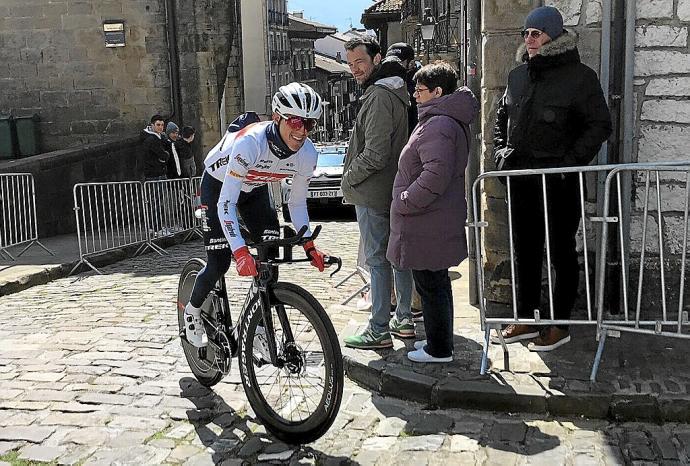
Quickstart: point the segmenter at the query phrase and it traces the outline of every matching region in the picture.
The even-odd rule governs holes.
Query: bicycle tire
[[[305,444],[320,438],[330,427],[336,418],[342,399],[344,381],[342,356],[336,333],[330,320],[322,306],[309,292],[294,284],[279,282],[272,287],[272,311],[276,333],[276,343],[279,355],[287,347],[282,340],[282,329],[275,313],[276,305],[288,306],[292,309],[298,311],[311,325],[321,345],[322,353],[304,350],[312,345],[304,341],[303,332],[290,320],[289,324],[295,338],[296,347],[301,345],[299,353],[304,360],[305,379],[310,385],[300,385],[301,394],[305,396],[316,387],[307,380],[314,372],[313,368],[308,375],[307,358],[317,362],[320,357],[322,362],[315,366],[316,371],[322,364],[324,375],[323,391],[312,414],[300,420],[289,420],[275,410],[267,399],[272,394],[272,387],[265,395],[261,389],[263,382],[257,375],[257,368],[263,372],[264,367],[277,373],[277,380],[286,369],[279,369],[269,363],[261,367],[255,367],[254,358],[255,333],[262,316],[259,306],[252,306],[247,309],[240,328],[239,367],[242,381],[249,403],[268,431],[283,441],[294,444]],[[297,411],[310,404],[305,400],[294,403],[295,397],[288,397],[291,408]],[[293,395],[290,375],[288,374],[289,395]],[[309,331],[304,334],[309,337]],[[282,393],[279,399],[283,399]]]
[[[195,377],[203,386],[210,387],[218,383],[222,379],[223,374],[209,359],[209,354],[211,359],[215,357],[211,348],[207,348],[207,359],[202,359],[199,355],[199,349],[181,338],[181,343],[185,357],[192,372]],[[185,307],[189,301],[198,273],[205,267],[205,263],[202,259],[193,258],[186,263],[181,273],[178,287],[177,310],[179,330],[181,335],[185,332],[185,325],[183,316]],[[202,307],[202,310],[213,305],[212,300],[217,299],[214,294],[210,294]]]

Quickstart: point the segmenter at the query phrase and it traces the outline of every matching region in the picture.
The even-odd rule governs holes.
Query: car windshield
[[[338,167],[344,165],[344,158],[345,154],[336,152],[319,152],[318,156],[317,167]]]

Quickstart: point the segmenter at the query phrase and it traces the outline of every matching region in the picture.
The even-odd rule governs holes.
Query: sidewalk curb
[[[55,280],[68,277],[71,270],[79,263],[79,258],[71,262],[46,266],[42,269],[33,273],[29,273],[11,281],[0,282],[0,296],[4,296],[22,291],[37,286],[49,283]],[[106,252],[92,256],[89,259],[92,264],[99,268],[119,262],[126,259],[132,258],[134,254],[140,245],[128,246]],[[175,236],[161,239],[155,243],[164,249],[184,242],[185,235],[179,234]],[[92,270],[86,265],[82,265],[81,271],[73,276],[76,277],[85,272],[89,272]]]
[[[690,422],[690,397],[679,395],[678,399],[665,395],[656,396],[647,394],[609,394],[601,392],[573,392],[567,393],[535,387],[501,385],[489,382],[489,378],[477,375],[467,380],[452,378],[439,379],[415,372],[397,364],[388,364],[383,360],[376,360],[364,363],[344,353],[343,357],[345,372],[349,379],[384,396],[424,403],[431,409],[459,408],[503,412],[521,412],[566,417],[579,416],[606,419],[622,422],[637,421],[660,422]]]

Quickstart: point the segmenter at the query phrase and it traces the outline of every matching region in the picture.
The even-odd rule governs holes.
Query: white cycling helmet
[[[303,118],[318,119],[322,114],[322,102],[321,98],[310,86],[301,83],[293,82],[279,88],[272,100],[272,110],[284,116],[289,115],[299,116]]]

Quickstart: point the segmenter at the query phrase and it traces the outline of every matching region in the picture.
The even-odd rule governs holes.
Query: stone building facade
[[[178,0],[64,0],[47,2],[43,0],[5,0],[0,8],[0,113],[24,116],[36,113],[41,119],[42,148],[47,151],[118,139],[138,134],[155,112],[179,122],[197,127],[200,152],[214,144],[221,130],[221,115],[238,113],[242,109],[239,12],[239,0],[205,0],[194,2]],[[124,24],[124,46],[106,47],[104,26],[107,22]]]
[[[279,87],[292,81],[293,77],[288,27],[289,23],[286,0],[241,0],[242,22],[242,51],[241,58],[243,67],[244,85],[243,90],[245,109],[267,116],[271,114],[271,100],[273,95]]]

